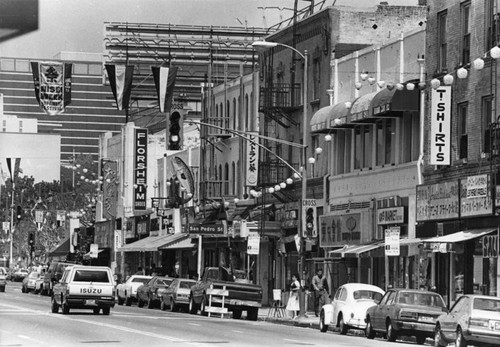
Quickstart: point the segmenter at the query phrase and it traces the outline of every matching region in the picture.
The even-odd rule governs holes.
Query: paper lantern
[[[500,48],[497,46],[493,47],[490,51],[490,56],[495,59],[496,59],[500,58]]]
[[[345,102],[345,107],[348,109],[350,109],[352,104],[351,102]]]
[[[286,188],[286,183],[282,182],[281,181],[280,186],[283,190],[284,189]]]
[[[367,79],[368,75],[368,74],[364,72],[360,74],[360,77],[362,81],[365,81]]]
[[[473,61],[473,65],[475,69],[480,70],[484,68],[484,60],[482,58],[478,58]]]
[[[326,134],[328,135],[325,135],[325,141],[329,142],[330,141],[332,140],[332,136],[330,134]]]
[[[294,173],[293,176],[296,180],[297,179],[301,178],[301,177],[298,173]]]
[[[368,83],[371,85],[373,85],[375,82],[376,81],[375,78],[371,77],[368,78]]]
[[[462,67],[457,70],[457,77],[461,79],[463,79],[467,77],[468,75],[468,70]]]
[[[433,78],[435,79],[432,79],[430,83],[431,83],[431,87],[434,89],[435,89],[439,88],[441,83],[440,83],[439,79]]]
[[[454,78],[451,74],[447,74],[443,77],[443,81],[445,85],[449,85],[453,84]]]
[[[419,82],[418,85],[418,89],[420,90],[424,90],[426,87],[426,83],[422,81],[423,82]]]
[[[415,89],[415,84],[411,83],[407,83],[406,87],[407,89],[407,90],[411,91]]]
[[[316,160],[314,159],[316,158],[310,157],[308,160],[308,161],[310,164],[314,164]]]
[[[355,88],[358,90],[360,90],[362,87],[362,83],[360,82],[356,82],[355,84]]]
[[[393,90],[395,86],[393,83],[387,83],[386,88],[389,90]]]
[[[323,150],[321,147],[319,147],[315,149],[315,153],[317,154],[321,154]]]
[[[268,192],[272,194],[275,192],[274,188],[272,187],[268,189]]]
[[[343,120],[338,118],[334,119],[334,125],[337,126],[341,125],[343,124]],[[345,106],[348,108],[350,108],[351,105],[348,106],[350,107]],[[331,139],[331,134],[330,136],[330,141]],[[326,135],[325,138],[326,140]],[[328,139],[327,141],[329,141]]]
[[[404,89],[404,85],[400,83],[399,83],[397,84],[396,85],[396,89],[400,91]]]
[[[384,81],[378,81],[377,84],[380,88],[383,88],[385,86],[386,82]]]
[[[278,185],[275,185],[274,190],[276,191],[280,191],[281,189],[282,188]]]
[[[293,179],[291,178],[287,178],[286,181],[287,184],[290,185],[293,183]]]
[[[234,201],[235,205],[236,204],[240,201],[239,198],[235,198]]]

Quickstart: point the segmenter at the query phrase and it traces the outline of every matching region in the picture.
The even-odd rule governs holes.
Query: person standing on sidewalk
[[[315,276],[312,279],[312,284],[314,296],[314,308],[316,317],[318,317],[320,311],[322,306],[326,303],[326,295],[328,288],[328,284],[326,278],[327,277],[323,277],[323,269],[318,269]]]
[[[300,310],[299,299],[300,281],[298,274],[294,274],[293,276],[292,274],[292,282],[290,286],[290,294],[286,308],[286,310],[292,311],[292,316],[294,320],[298,317],[298,313]]]

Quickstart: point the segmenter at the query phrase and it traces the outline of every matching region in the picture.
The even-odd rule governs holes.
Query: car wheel
[[[69,314],[70,310],[70,309],[67,303],[65,301],[62,305],[62,313],[65,314]]]
[[[348,330],[348,329],[344,321],[343,316],[344,315],[340,315],[339,322],[339,326],[340,334],[342,335],[346,335]]]
[[[234,310],[232,313],[232,318],[235,319],[241,319],[242,314],[242,310]]]
[[[258,319],[258,308],[254,307],[247,309],[247,319],[251,321],[257,321]]]
[[[125,300],[125,299],[121,297],[118,295],[117,302],[118,305],[123,305]]]
[[[58,313],[59,309],[59,306],[55,300],[54,296],[53,298],[52,296],[51,303],[51,309],[52,313]]]
[[[154,303],[152,299],[150,298],[152,297],[148,297],[148,300],[147,305],[148,309],[153,309],[154,307]]]
[[[467,342],[464,338],[462,331],[463,330],[459,327],[457,328],[455,346],[458,347],[465,347],[467,346]]]
[[[416,338],[416,343],[420,345],[424,344],[427,338],[426,336],[422,335],[417,335]]]
[[[22,293],[26,293],[26,289],[25,286],[22,286]]]
[[[208,311],[207,313],[206,308],[207,298],[205,294],[202,298],[201,307],[200,306],[201,315],[206,316],[208,316]]]
[[[138,301],[138,307],[141,308],[144,306],[144,302],[139,296]]]
[[[125,305],[127,306],[131,306],[132,302],[132,298],[130,297],[126,297],[125,300]]]
[[[386,337],[389,342],[393,342],[396,341],[397,337],[393,328],[392,323],[390,320],[387,322],[386,329]]]
[[[109,315],[110,313],[110,307],[104,307],[102,308],[103,314],[104,315]]]
[[[0,292],[5,292],[5,286],[1,286],[3,287],[0,287]]]
[[[327,332],[328,328],[328,326],[325,322],[325,314],[324,310],[321,310],[320,316],[320,320],[319,325],[320,332]]]
[[[93,311],[94,314],[97,315],[99,314],[100,310],[100,308],[94,308]]]
[[[170,301],[170,308],[171,312],[176,312],[178,309],[178,307],[173,298],[171,298]]]
[[[189,303],[189,307],[188,312],[191,314],[197,314],[197,309],[196,305],[192,296],[190,296]]]
[[[369,339],[374,339],[375,335],[375,331],[374,331],[369,317],[367,317],[367,324],[365,330],[365,336]]]
[[[167,309],[167,307],[164,301],[164,299],[162,299],[160,303],[160,308],[162,311],[166,311]]]
[[[441,333],[441,329],[439,324],[436,325],[434,340],[434,346],[437,347],[443,347],[447,345],[447,343],[443,341],[442,335]]]

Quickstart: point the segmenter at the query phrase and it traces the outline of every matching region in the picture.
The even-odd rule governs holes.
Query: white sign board
[[[44,211],[42,210],[35,210],[35,222],[38,223],[43,223],[44,213]]]
[[[122,231],[120,230],[115,230],[114,235],[114,239],[115,243],[114,246],[115,252],[118,248],[122,247]]]
[[[388,256],[399,256],[400,254],[400,228],[398,227],[392,227],[394,228],[385,229],[385,255]]]
[[[98,256],[98,244],[91,244],[90,247],[90,258],[97,258]]]
[[[258,255],[260,250],[260,238],[259,234],[255,233],[249,233],[247,243],[247,254],[252,255]]]
[[[258,134],[255,132],[250,132],[248,138],[246,149],[246,186],[256,186],[258,177],[259,165],[259,149],[257,143],[259,143],[259,138],[252,134]]]
[[[3,232],[4,231],[8,232],[10,229],[10,223],[8,222],[3,222],[2,225]]]
[[[442,86],[436,89],[432,89],[431,118],[430,149],[430,159],[429,161],[431,165],[450,165],[451,161],[451,86]]]

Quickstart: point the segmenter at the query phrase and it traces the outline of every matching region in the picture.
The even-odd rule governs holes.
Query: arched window
[[[236,178],[237,180],[236,173],[236,167],[234,162],[232,162],[232,176],[231,174],[232,180],[231,179],[232,187],[232,195],[236,195]]]
[[[229,167],[228,163],[226,163],[224,169],[224,195],[229,195]]]
[[[233,130],[237,130],[237,107],[236,98],[233,98],[233,109],[232,124],[232,128]]]
[[[248,94],[245,94],[245,129],[243,130],[249,130],[249,98]]]
[[[223,195],[223,180],[222,165],[219,165],[219,178],[220,182],[219,187],[219,195]]]
[[[228,99],[226,102],[226,112],[224,124],[224,128],[229,128],[230,126],[229,119],[230,121],[230,102]]]

